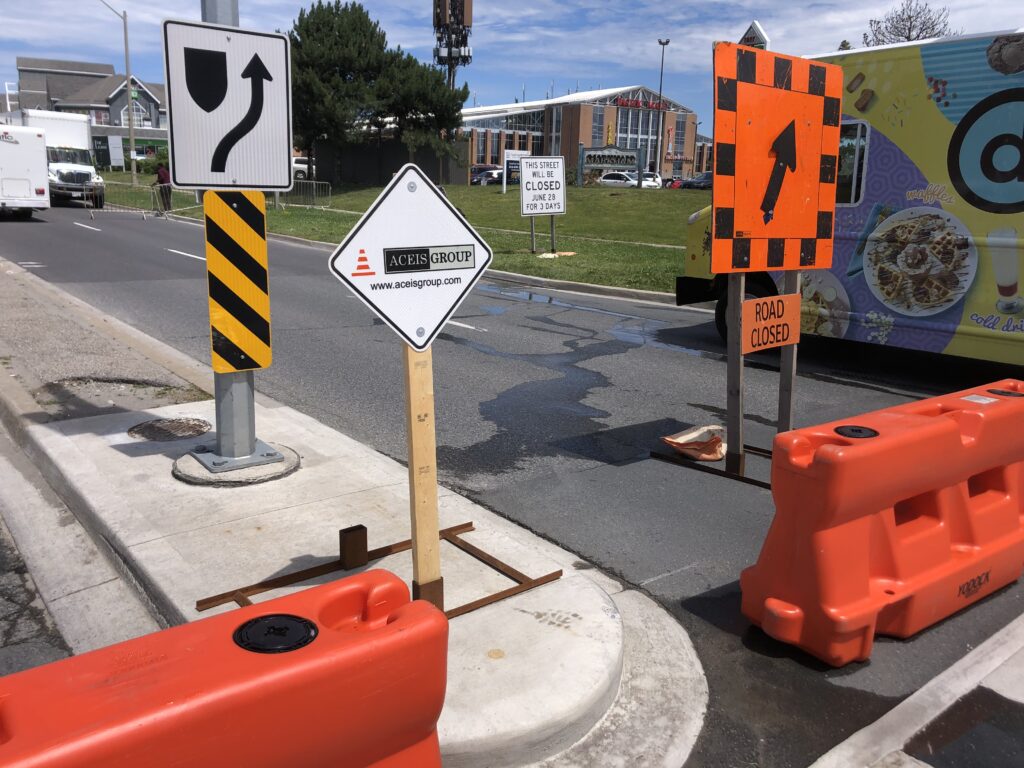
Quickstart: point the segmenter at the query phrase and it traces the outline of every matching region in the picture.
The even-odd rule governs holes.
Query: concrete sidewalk
[[[294,474],[268,483],[228,488],[190,485],[171,477],[172,464],[203,438],[156,441],[127,434],[132,427],[157,418],[189,418],[214,423],[213,404],[207,400],[136,410],[112,405],[96,415],[50,421],[12,376],[0,380],[0,409],[22,447],[85,528],[158,611],[158,620],[172,624],[201,618],[194,605],[198,599],[337,558],[337,530],[354,524],[367,525],[370,549],[409,538],[408,472],[404,466],[281,404],[261,396],[257,397],[257,428],[260,439],[293,449],[302,459]],[[692,645],[680,625],[644,594],[627,589],[569,553],[454,493],[440,489],[441,527],[473,522],[475,530],[463,538],[531,577],[562,569],[561,579],[450,621],[448,690],[439,730],[446,766],[681,766],[701,729],[709,691]],[[170,376],[209,391],[209,369],[76,300],[5,262],[0,276],[28,307],[34,300],[50,307],[50,333],[70,348],[106,349],[93,362],[110,379],[130,348]],[[513,585],[504,576],[445,543],[441,557],[448,608],[459,606]],[[369,563],[412,580],[409,552]],[[288,593],[288,588],[255,598],[255,602]]]

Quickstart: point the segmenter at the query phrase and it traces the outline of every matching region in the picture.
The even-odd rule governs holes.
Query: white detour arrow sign
[[[329,259],[330,271],[416,351],[427,349],[441,329],[469,293],[491,261],[493,251],[418,167],[409,163],[401,169]]]
[[[288,36],[182,21],[165,21],[163,27],[172,184],[178,187],[208,189],[290,189],[292,184],[291,156],[292,152],[290,67]]]

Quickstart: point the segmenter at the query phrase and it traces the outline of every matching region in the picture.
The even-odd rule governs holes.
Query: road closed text
[[[745,301],[743,305],[742,331],[743,355],[771,348],[799,343],[800,327],[800,294],[790,294],[786,295]]]
[[[521,215],[525,216],[565,214],[565,192],[564,159],[560,157],[524,157],[520,159],[521,175]]]

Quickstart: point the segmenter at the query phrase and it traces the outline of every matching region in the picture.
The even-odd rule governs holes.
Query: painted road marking
[[[94,231],[100,232],[103,230],[78,222],[72,222],[74,225]]]
[[[471,330],[483,332],[489,332],[485,329],[479,328],[452,320],[448,320],[448,324],[454,325],[459,327],[464,328]]]
[[[185,256],[197,260],[206,261],[205,257],[198,256],[181,251],[173,249],[167,248],[167,251],[175,254]]]
[[[34,269],[45,268],[46,265],[35,261],[27,261],[23,262],[17,262],[20,267],[27,269]]]

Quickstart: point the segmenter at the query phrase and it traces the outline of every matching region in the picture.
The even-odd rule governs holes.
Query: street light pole
[[[661,47],[661,64],[659,78],[658,105],[659,114],[658,125],[657,150],[657,158],[655,172],[660,175],[662,167],[662,141],[664,130],[664,111],[662,100],[663,76],[665,49],[670,42],[670,39],[658,39],[658,43]]]
[[[126,71],[125,84],[128,109],[129,147],[131,162],[132,186],[137,185],[137,171],[135,147],[135,123],[134,100],[132,93],[128,33],[127,10],[120,14],[104,0],[100,0],[105,6],[118,16],[122,18],[123,26],[125,57],[125,67]]]

